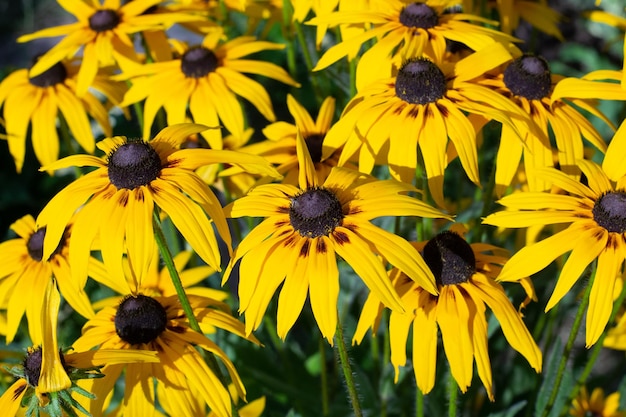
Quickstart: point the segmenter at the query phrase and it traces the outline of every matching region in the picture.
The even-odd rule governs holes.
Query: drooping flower
[[[239,283],[240,313],[245,314],[247,335],[259,326],[269,302],[279,286],[283,283],[278,300],[277,334],[283,339],[298,318],[308,294],[313,313],[322,334],[331,344],[336,330],[339,287],[337,255],[345,260],[386,306],[402,311],[400,300],[391,285],[379,255],[405,272],[431,293],[436,293],[433,277],[421,258],[407,241],[370,223],[371,219],[382,216],[416,216],[438,218],[448,217],[417,199],[405,194],[416,191],[412,186],[392,180],[380,181],[368,175],[344,168],[333,168],[324,182],[318,181],[314,166],[302,136],[298,136],[297,150],[300,166],[298,186],[286,184],[272,184],[260,185],[225,208],[228,216],[235,218],[246,216],[266,218],[248,234],[236,249],[224,277],[225,282],[239,260]]]
[[[551,236],[521,249],[507,263],[499,277],[500,281],[513,281],[539,272],[564,253],[571,252],[561,271],[552,294],[546,305],[546,311],[554,307],[571,288],[588,266],[597,260],[595,275],[592,286],[586,320],[586,347],[593,345],[604,331],[612,309],[615,284],[620,278],[619,272],[626,257],[626,167],[623,162],[623,156],[626,149],[626,122],[622,124],[610,143],[601,167],[591,161],[579,160],[578,165],[587,180],[585,184],[553,168],[538,169],[536,173],[545,181],[565,191],[568,195],[539,192],[520,192],[505,197],[498,201],[508,210],[493,213],[486,218],[483,223],[506,228],[519,228],[540,225],[563,224],[567,227]]]
[[[167,124],[184,123],[188,107],[194,122],[216,127],[222,125],[236,137],[243,137],[245,129],[243,108],[236,97],[241,96],[248,101],[268,120],[274,121],[275,117],[269,95],[260,83],[243,75],[243,73],[259,75],[275,79],[291,86],[299,86],[284,69],[273,63],[254,59],[242,59],[248,55],[260,51],[284,49],[284,45],[263,41],[258,41],[252,37],[239,37],[221,44],[223,34],[221,30],[215,30],[204,37],[201,45],[189,47],[183,43],[178,43],[177,58],[172,60],[128,68],[118,78],[131,80],[132,84],[121,105],[126,106],[146,99],[144,111],[144,138],[148,137],[157,112],[160,108],[164,108],[167,114]],[[222,149],[222,136],[221,129],[213,129],[203,133],[212,149]],[[166,89],[160,87],[168,84]]]
[[[0,106],[4,105],[3,114],[10,152],[14,159],[17,171],[21,172],[25,157],[27,133],[30,124],[33,149],[38,160],[44,166],[57,160],[59,156],[59,140],[56,122],[61,119],[67,123],[67,127],[81,147],[89,153],[93,153],[95,148],[95,139],[90,124],[89,116],[96,121],[107,137],[112,134],[107,109],[108,105],[119,105],[126,88],[123,83],[110,81],[110,72],[103,70],[95,74],[91,86],[105,97],[111,103],[104,106],[92,91],[79,97],[77,90],[78,61],[61,60],[39,75],[30,77],[28,68],[14,71],[0,83]]]
[[[438,332],[442,334],[443,348],[453,376],[462,392],[466,392],[472,381],[474,360],[479,374],[490,400],[494,401],[491,366],[487,346],[487,329],[486,306],[494,313],[509,344],[524,356],[538,373],[542,369],[542,354],[518,313],[509,300],[502,286],[498,281],[498,274],[507,259],[501,253],[505,250],[486,244],[469,244],[457,233],[446,230],[429,241],[413,244],[423,255],[425,261],[435,277],[439,291],[438,295],[431,294],[396,268],[390,271],[390,277],[402,301],[405,312],[391,311],[389,330],[391,349],[391,360],[395,368],[397,383],[399,367],[406,364],[406,347],[410,329],[413,328],[412,347],[412,363],[418,387],[425,395],[434,388],[438,345]],[[375,293],[371,293],[364,306],[353,341],[360,343],[368,328],[378,323],[383,307]]]
[[[220,270],[220,255],[213,226],[229,248],[231,241],[227,223],[220,204],[213,192],[202,181],[195,172],[199,166],[216,163],[226,163],[244,166],[249,172],[272,176],[280,176],[265,160],[257,156],[229,151],[206,149],[177,149],[189,135],[205,131],[208,127],[195,124],[180,124],[166,127],[153,139],[147,142],[120,136],[104,139],[97,146],[106,154],[105,158],[83,155],[70,156],[43,168],[47,170],[55,170],[70,166],[94,166],[95,170],[79,178],[55,195],[42,211],[37,220],[38,227],[47,227],[43,248],[43,258],[49,257],[58,243],[68,222],[74,217],[73,238],[70,242],[70,260],[73,275],[80,277],[86,274],[88,256],[95,238],[99,235],[100,249],[107,268],[117,276],[122,276],[122,257],[126,252],[139,281],[147,269],[153,256],[153,213],[155,206],[168,215],[175,226],[204,261],[216,270]]]

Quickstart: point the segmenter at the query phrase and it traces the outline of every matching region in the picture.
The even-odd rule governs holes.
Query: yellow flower
[[[64,60],[55,64],[39,75],[28,77],[29,70],[25,69],[14,71],[0,83],[0,106],[4,104],[3,113],[8,140],[9,150],[14,159],[17,171],[21,171],[24,161],[28,128],[31,124],[32,143],[37,158],[42,165],[47,165],[57,160],[59,155],[59,141],[56,124],[61,116],[67,123],[67,127],[81,147],[89,153],[94,153],[95,141],[88,116],[92,117],[109,137],[112,133],[107,109],[91,91],[79,97],[77,90],[77,79],[78,67],[77,62]],[[126,89],[123,83],[110,81],[107,71],[101,71],[95,75],[91,85],[94,89],[103,94],[111,104],[119,104]]]
[[[569,415],[573,417],[585,417],[589,416],[598,417],[625,417],[626,413],[622,411],[618,411],[620,403],[620,393],[616,392],[611,394],[605,398],[604,391],[600,388],[595,388],[589,397],[586,387],[582,387],[577,397],[573,400],[573,404],[569,411]]]
[[[430,191],[437,204],[444,206],[443,186],[445,168],[457,154],[465,171],[472,182],[479,184],[476,137],[476,131],[464,112],[496,120],[516,130],[513,120],[523,121],[529,118],[509,100],[478,84],[485,72],[509,60],[510,53],[500,44],[494,44],[457,62],[435,61],[423,57],[408,60],[400,69],[396,76],[375,82],[358,93],[348,104],[340,119],[329,131],[324,142],[323,158],[343,146],[339,163],[340,167],[357,154],[359,161],[359,169],[367,173],[371,172],[375,163],[388,164],[391,175],[401,181],[411,183],[415,177],[419,147],[424,163]]]
[[[138,32],[154,29],[163,29],[186,18],[179,13],[163,14],[154,14],[146,13],[149,8],[158,4],[161,0],[136,0],[122,4],[121,0],[88,1],[78,0],[58,0],[59,5],[69,13],[76,17],[77,22],[61,26],[44,29],[18,38],[18,42],[26,42],[38,38],[64,36],[64,38],[38,60],[29,73],[31,77],[37,76],[67,56],[72,56],[83,46],[83,60],[78,74],[76,91],[79,96],[84,95],[92,84],[99,67],[111,66],[116,63],[121,64],[125,61],[138,61],[131,35]],[[196,20],[195,16],[189,15],[189,19]]]
[[[129,68],[118,78],[132,80],[132,84],[121,105],[126,106],[146,99],[145,107],[144,138],[148,137],[157,112],[162,106],[166,111],[168,124],[181,123],[185,121],[188,106],[194,122],[213,127],[224,125],[226,129],[236,137],[243,137],[245,128],[244,112],[236,96],[243,97],[255,106],[264,117],[271,121],[275,119],[270,97],[261,84],[243,75],[242,73],[256,74],[275,79],[292,86],[299,86],[281,67],[269,62],[241,58],[259,51],[284,49],[284,45],[262,41],[257,41],[252,37],[239,37],[220,45],[222,30],[215,30],[204,38],[201,45],[190,47],[180,43],[179,57],[173,60]],[[213,129],[203,133],[212,149],[222,149],[221,129]],[[168,88],[161,87],[168,84]]]
[[[165,128],[149,142],[119,136],[102,140],[97,146],[107,155],[104,159],[93,156],[77,155],[65,158],[41,169],[54,170],[70,166],[91,166],[97,168],[74,181],[52,198],[37,218],[38,227],[47,226],[42,257],[47,258],[57,245],[68,222],[74,216],[73,238],[70,242],[70,262],[73,274],[80,277],[86,271],[88,255],[94,240],[98,235],[103,259],[110,271],[122,276],[122,256],[126,251],[140,282],[154,254],[153,213],[155,207],[166,213],[191,246],[207,264],[216,270],[220,270],[220,255],[213,226],[229,248],[231,239],[221,205],[211,190],[202,181],[195,172],[199,166],[227,162],[234,165],[244,165],[249,172],[278,177],[274,169],[260,157],[236,152],[208,149],[177,149],[189,135],[204,131],[208,127],[195,124],[179,124]]]
[[[379,255],[417,281],[430,293],[436,294],[434,278],[423,261],[407,241],[370,223],[371,219],[382,216],[416,216],[442,218],[448,217],[417,199],[404,194],[416,191],[412,186],[392,180],[382,181],[361,173],[343,168],[334,168],[323,183],[318,182],[314,166],[303,138],[298,136],[297,150],[300,163],[299,185],[277,184],[260,185],[225,208],[228,216],[235,218],[246,216],[267,217],[247,235],[237,248],[224,275],[224,281],[228,279],[233,268],[240,259],[239,282],[240,313],[245,314],[247,335],[259,326],[270,301],[280,284],[284,282],[278,301],[277,328],[279,337],[284,338],[299,316],[308,294],[313,313],[322,334],[331,343],[336,330],[339,287],[339,275],[336,256],[343,258],[382,301],[393,309],[402,310],[399,298],[390,283]]]
[[[618,16],[617,15],[600,10],[595,10],[587,13],[586,15],[590,20],[606,24],[617,28],[620,30],[625,32],[624,37],[624,45],[623,56],[624,62],[622,71],[621,84],[622,88],[626,90],[626,17]],[[597,1],[595,5],[599,5],[599,1]]]
[[[391,350],[391,360],[395,368],[396,383],[398,379],[398,367],[406,364],[406,347],[409,330],[413,325],[413,367],[418,387],[425,395],[434,388],[438,345],[438,328],[442,336],[444,349],[453,376],[462,392],[466,392],[472,381],[474,359],[481,380],[491,401],[493,401],[492,375],[487,346],[487,322],[485,314],[487,306],[493,311],[509,344],[524,356],[538,373],[542,369],[542,354],[498,280],[497,276],[506,260],[501,254],[504,250],[487,244],[469,244],[457,233],[448,231],[438,234],[434,239],[414,245],[421,253],[436,279],[440,295],[432,295],[396,268],[390,271],[390,276],[407,312],[392,311],[389,323]],[[360,343],[368,328],[379,321],[382,305],[375,293],[371,293],[364,306],[354,337],[355,342]]]
[[[564,253],[572,252],[561,270],[556,286],[546,306],[546,311],[554,307],[571,288],[588,266],[597,259],[597,264],[586,319],[586,347],[593,345],[604,331],[612,309],[615,284],[620,278],[619,272],[626,255],[626,167],[623,162],[623,156],[626,149],[626,122],[622,124],[610,144],[601,167],[591,161],[579,160],[578,164],[586,179],[586,185],[553,168],[537,169],[537,174],[545,181],[566,191],[569,195],[553,194],[541,192],[520,192],[505,197],[498,202],[508,209],[489,215],[483,222],[495,226],[513,228],[555,224],[568,224],[566,228],[545,239],[522,249],[514,255],[504,267],[499,279],[503,281],[513,281],[540,271]]]

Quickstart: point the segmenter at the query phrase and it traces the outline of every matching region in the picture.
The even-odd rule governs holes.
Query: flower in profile
[[[29,348],[21,366],[16,366],[9,370],[17,379],[4,393],[0,398],[0,407],[4,416],[23,416],[23,407],[27,407],[26,415],[40,415],[40,410],[52,417],[77,416],[76,410],[86,414],[86,410],[71,394],[78,394],[88,399],[95,399],[94,395],[80,387],[77,382],[81,380],[103,377],[99,370],[104,364],[135,363],[157,362],[157,358],[155,352],[106,350],[82,352],[68,352],[72,349],[60,351],[57,342],[57,330],[60,296],[54,283],[51,279],[47,286],[42,302],[45,307],[40,317],[44,334],[41,346]]]
[[[406,346],[410,328],[413,324],[413,367],[418,387],[425,395],[434,388],[438,343],[438,328],[442,336],[444,351],[453,376],[462,392],[466,392],[472,381],[474,359],[481,380],[491,401],[493,401],[492,374],[487,345],[487,332],[486,307],[490,308],[496,317],[509,344],[524,356],[537,373],[542,369],[542,354],[515,308],[509,300],[497,276],[507,258],[501,255],[504,250],[487,244],[468,244],[465,239],[455,232],[444,231],[427,242],[415,244],[416,249],[420,250],[426,263],[436,278],[439,294],[434,296],[395,267],[390,272],[390,276],[404,306],[405,312],[392,311],[389,323],[392,362],[398,379],[398,367],[406,364]],[[375,293],[371,293],[364,306],[353,341],[360,343],[368,328],[378,322],[382,307],[380,300]],[[525,283],[525,289],[533,294],[532,285]]]
[[[245,314],[247,335],[259,326],[269,302],[279,286],[283,283],[278,300],[277,329],[279,337],[284,338],[299,316],[308,294],[314,317],[323,336],[332,344],[337,324],[337,302],[339,291],[338,255],[346,261],[371,290],[391,309],[403,310],[400,301],[387,276],[384,265],[378,255],[400,268],[432,294],[436,294],[434,279],[421,258],[407,241],[370,223],[371,219],[382,216],[416,216],[438,218],[449,217],[417,199],[405,194],[416,191],[412,186],[392,180],[383,181],[347,168],[333,168],[324,182],[319,182],[310,155],[302,137],[298,135],[297,149],[300,166],[298,186],[286,184],[265,184],[252,189],[247,195],[225,207],[228,216],[234,218],[246,216],[266,218],[247,235],[236,249],[224,276],[225,282],[239,260],[239,312]]]
[[[452,1],[422,0],[418,1],[390,0],[384,8],[367,8],[357,11],[339,11],[323,16],[318,16],[306,23],[313,25],[325,25],[332,27],[342,24],[352,24],[361,25],[365,22],[371,22],[373,27],[359,35],[347,39],[330,48],[320,59],[314,70],[321,70],[347,55],[356,48],[374,38],[380,38],[360,59],[357,71],[357,85],[361,88],[378,79],[388,77],[392,63],[405,58],[408,50],[415,56],[427,55],[435,60],[440,60],[445,54],[447,41],[455,41],[465,45],[474,51],[478,51],[495,43],[508,44],[516,40],[509,35],[471,22],[496,23],[481,17],[463,13],[450,12],[450,8],[458,2]]]
[[[89,116],[95,120],[107,136],[112,134],[107,109],[91,91],[79,97],[77,90],[77,79],[78,65],[77,61],[62,60],[37,76],[29,76],[29,69],[17,70],[8,75],[0,84],[0,106],[4,105],[3,114],[8,140],[9,150],[14,159],[17,171],[21,172],[25,156],[27,132],[30,124],[32,143],[36,157],[42,165],[47,165],[57,160],[59,155],[59,141],[56,124],[60,117],[67,123],[67,127],[81,147],[89,153],[93,153],[95,146],[95,140],[90,124]],[[116,105],[120,103],[126,88],[122,83],[111,81],[107,72],[103,70],[96,74],[90,86],[106,97],[109,102]]]
[[[296,148],[298,131],[303,138],[315,167],[319,181],[323,182],[329,174],[333,166],[337,166],[338,152],[334,153],[326,158],[322,159],[322,147],[326,134],[330,128],[335,111],[335,98],[327,97],[320,107],[317,119],[314,121],[309,112],[291,95],[287,95],[287,106],[294,119],[294,124],[283,121],[279,121],[269,125],[262,130],[268,140],[249,145],[241,149],[241,151],[262,156],[277,167],[277,171],[285,176],[282,182],[294,185],[298,183],[298,158]]]
[[[456,62],[434,61],[425,57],[413,58],[403,64],[396,76],[377,81],[360,91],[348,104],[339,121],[332,126],[324,141],[323,158],[343,146],[338,164],[342,166],[357,153],[360,171],[370,173],[375,163],[388,164],[391,175],[398,180],[409,183],[413,181],[418,163],[418,147],[421,151],[430,191],[437,204],[444,206],[443,186],[444,171],[451,159],[457,155],[471,182],[479,184],[476,137],[476,131],[465,113],[476,114],[499,121],[515,130],[514,120],[528,120],[527,116],[509,100],[478,84],[478,80],[488,71],[511,59],[509,52],[501,44],[494,44]]]
[[[154,409],[157,400],[176,405],[178,415],[197,415],[192,409],[195,403],[187,398],[192,392],[202,399],[202,408],[206,404],[220,417],[231,416],[231,398],[227,389],[208,366],[196,347],[216,355],[226,367],[240,397],[245,398],[245,390],[232,362],[216,344],[204,335],[191,329],[177,296],[160,297],[138,293],[128,295],[116,306],[105,307],[85,324],[82,335],[73,345],[76,350],[99,349],[113,349],[121,351],[129,349],[156,351],[160,362],[149,364],[117,364],[107,365],[101,370],[105,377],[87,382],[82,385],[97,397],[85,406],[94,417],[102,414],[107,395],[112,391],[121,374],[125,370],[125,391],[122,406],[125,413],[140,415],[143,409]],[[243,324],[221,309],[222,304],[208,298],[191,295],[188,300],[203,332],[210,332],[216,327],[244,337]]]
[[[626,417],[626,412],[619,411],[620,403],[620,392],[615,392],[606,397],[602,388],[595,388],[589,397],[587,388],[583,386],[578,395],[573,401],[572,406],[569,411],[569,415],[573,417],[585,417],[589,416],[598,417]]]
[[[16,335],[22,316],[26,313],[31,340],[36,344],[40,344],[42,339],[41,318],[44,307],[40,302],[32,302],[32,300],[43,300],[49,283],[53,277],[65,299],[75,311],[87,318],[92,317],[94,313],[87,295],[83,289],[86,282],[87,273],[79,281],[72,277],[68,251],[73,228],[71,224],[62,230],[56,246],[51,253],[44,255],[44,240],[47,233],[46,227],[36,227],[33,216],[27,215],[14,222],[10,229],[17,234],[17,238],[4,241],[0,245],[0,300],[8,300],[5,306],[7,313],[6,340],[10,344]]]
[[[41,38],[64,36],[56,45],[40,58],[30,71],[31,78],[37,76],[68,56],[73,56],[82,46],[83,50],[82,64],[78,73],[76,91],[79,96],[86,94],[96,75],[99,67],[105,67],[126,61],[138,61],[131,35],[143,31],[154,29],[163,29],[187,18],[179,13],[161,14],[145,13],[150,8],[158,4],[161,0],[135,0],[123,3],[119,0],[70,1],[66,0],[58,0],[59,5],[77,18],[77,22],[61,26],[44,29],[18,38],[19,43]],[[197,20],[195,16],[189,14],[188,19]]]
[[[537,173],[548,183],[565,191],[568,195],[552,194],[545,192],[520,192],[504,197],[498,202],[508,209],[494,213],[484,219],[485,224],[508,228],[519,228],[540,225],[563,224],[567,227],[551,236],[521,249],[505,265],[499,277],[500,281],[514,281],[521,277],[529,276],[543,269],[564,253],[571,252],[561,271],[552,294],[546,305],[546,311],[554,307],[571,288],[589,265],[597,260],[597,265],[591,291],[586,320],[586,347],[593,345],[604,331],[612,310],[614,290],[617,281],[621,279],[619,272],[626,256],[626,167],[623,162],[623,156],[626,149],[626,122],[622,124],[610,143],[601,167],[591,161],[579,160],[578,164],[586,179],[585,184],[553,168],[538,169]]]
[[[148,137],[157,112],[161,108],[165,108],[168,124],[184,123],[188,107],[194,122],[216,127],[223,124],[228,131],[236,137],[243,137],[245,129],[244,113],[237,97],[242,97],[250,102],[267,120],[274,121],[275,117],[269,95],[260,83],[245,76],[241,73],[253,74],[269,77],[292,86],[299,86],[281,67],[269,62],[242,58],[253,53],[261,51],[283,49],[285,45],[262,41],[258,41],[251,37],[241,37],[219,44],[223,36],[222,30],[216,29],[204,37],[201,45],[189,47],[182,43],[178,44],[177,58],[172,60],[128,68],[117,78],[132,80],[132,84],[121,105],[125,106],[146,99],[145,106],[144,138]],[[222,149],[222,136],[220,128],[203,133],[212,149]],[[168,84],[167,90],[160,87]]]
[[[479,84],[490,88],[506,97],[531,118],[525,123],[516,123],[517,131],[506,125],[502,125],[502,132],[496,162],[496,180],[497,194],[502,195],[515,176],[522,157],[530,191],[542,191],[548,189],[549,184],[534,173],[537,168],[554,166],[553,147],[550,142],[550,130],[554,132],[555,141],[560,169],[575,178],[581,174],[576,161],[584,158],[584,138],[603,153],[606,149],[606,144],[589,119],[579,108],[585,110],[611,125],[610,121],[591,102],[584,100],[584,90],[579,89],[579,84],[568,84],[558,88],[564,77],[551,73],[549,64],[543,57],[530,54],[523,54],[510,62],[503,71],[490,74],[478,80]],[[598,87],[596,98],[612,97],[606,96],[607,90]],[[552,95],[559,88],[559,97]]]
[[[190,245],[209,266],[220,270],[220,255],[213,225],[229,249],[231,241],[227,223],[220,203],[214,194],[195,172],[199,166],[216,163],[243,165],[247,171],[272,176],[280,176],[262,157],[229,151],[208,149],[177,149],[189,135],[204,131],[208,127],[196,124],[180,124],[166,127],[152,140],[146,141],[118,136],[102,140],[97,146],[106,154],[105,158],[87,155],[76,155],[65,158],[43,168],[52,171],[70,166],[90,166],[96,169],[72,182],[51,199],[37,218],[38,227],[47,227],[43,248],[43,257],[48,258],[58,244],[70,219],[74,218],[73,235],[69,250],[73,276],[81,277],[86,274],[88,256],[95,238],[99,235],[100,249],[107,268],[117,276],[123,276],[122,257],[125,252],[140,282],[154,255],[153,213],[156,206],[168,216]]]

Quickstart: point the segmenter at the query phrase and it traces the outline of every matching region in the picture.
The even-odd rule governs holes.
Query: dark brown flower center
[[[626,233],[626,192],[610,192],[600,197],[596,202],[592,210],[593,217],[597,224],[610,232],[619,233]]]
[[[41,262],[43,258],[43,252],[44,242],[46,231],[46,226],[40,228],[30,236],[27,242],[27,251],[30,256],[34,261]],[[64,234],[57,247],[51,255],[49,259],[60,253],[65,243],[66,236]]]
[[[39,382],[41,372],[42,360],[42,348],[37,348],[29,351],[26,355],[23,361],[24,374],[26,381],[29,385],[33,387],[37,387]],[[60,357],[63,368],[67,371],[68,367],[65,361],[64,356],[62,352],[60,352]]]
[[[146,185],[158,177],[162,169],[160,158],[156,151],[147,143],[136,140],[130,140],[129,142],[122,145],[109,154],[108,159],[108,175],[111,183],[119,189],[133,189],[140,186]]]
[[[107,9],[103,9],[97,11],[89,17],[89,25],[92,30],[99,33],[114,29],[120,22],[120,17],[115,10]]]
[[[315,133],[317,134],[312,134],[305,137],[305,142],[313,163],[321,162],[322,154],[322,145],[326,134]]]
[[[426,29],[432,28],[437,25],[439,21],[438,16],[435,10],[423,3],[412,3],[407,6],[401,11],[399,19],[402,24],[407,27],[412,27]]]
[[[66,68],[63,63],[58,62],[42,73],[38,75],[33,77],[29,77],[29,81],[32,85],[43,88],[51,86],[62,83],[66,80],[67,76],[67,72]]]
[[[125,297],[118,307],[114,321],[117,335],[124,341],[132,345],[148,343],[156,339],[166,329],[167,319],[166,309],[155,299],[151,297],[140,294],[135,296],[132,295]]]
[[[543,57],[526,54],[516,59],[504,70],[504,83],[509,90],[516,95],[524,97],[530,100],[538,100],[549,95],[551,90],[551,74],[548,62]]]
[[[289,211],[289,216],[291,224],[295,230],[299,232],[301,236],[313,238],[325,235],[329,235],[335,228],[341,224],[343,217],[343,213],[341,204],[335,194],[331,191],[327,189],[318,187],[309,189],[292,199]]]
[[[456,233],[450,231],[446,231],[439,234],[432,239],[428,241],[423,250],[423,256],[426,263],[434,274],[438,285],[453,285],[467,282],[476,271],[476,263],[475,256],[471,247],[463,238]]]
[[[399,70],[396,78],[395,89],[396,96],[409,103],[421,105],[437,101],[443,97],[447,89],[446,82],[446,77],[437,65],[424,57],[407,61]]]
[[[209,49],[202,47],[192,47],[183,54],[181,61],[181,69],[184,75],[189,78],[199,78],[204,77],[211,72],[215,71],[219,64],[217,56]]]

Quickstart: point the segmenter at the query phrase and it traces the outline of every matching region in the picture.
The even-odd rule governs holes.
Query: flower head
[[[602,388],[595,388],[589,396],[587,388],[583,386],[578,395],[573,401],[572,406],[569,411],[569,415],[573,417],[585,417],[589,416],[598,417],[626,417],[626,412],[619,411],[620,401],[620,392],[614,392],[606,397]]]
[[[463,393],[471,385],[474,359],[480,377],[489,397],[493,401],[492,375],[487,346],[487,333],[486,306],[492,310],[499,322],[509,344],[524,356],[536,371],[540,372],[542,364],[541,352],[497,279],[498,272],[507,259],[500,254],[504,251],[488,244],[468,244],[457,232],[445,231],[430,240],[414,245],[422,253],[426,263],[436,278],[439,294],[434,295],[426,291],[397,268],[389,272],[394,286],[401,298],[405,312],[392,311],[389,324],[391,347],[391,360],[396,370],[396,383],[398,378],[398,367],[406,364],[406,347],[409,330],[413,325],[413,367],[418,387],[425,395],[434,388],[438,345],[438,328],[442,335],[444,351],[454,378]],[[369,327],[378,322],[383,307],[375,293],[371,293],[363,309],[354,338],[359,343]]]
[[[371,224],[370,220],[375,217],[395,215],[448,218],[443,214],[407,194],[415,190],[412,186],[392,180],[382,181],[361,173],[343,168],[333,168],[324,182],[320,183],[303,138],[298,136],[297,148],[300,165],[298,186],[283,184],[268,184],[259,186],[226,207],[228,215],[235,218],[249,216],[267,218],[248,234],[235,251],[225,275],[226,280],[235,264],[241,259],[239,270],[239,282],[240,312],[246,315],[246,330],[248,334],[258,327],[272,296],[282,282],[284,282],[278,301],[278,335],[284,338],[299,316],[308,293],[315,318],[322,334],[331,343],[336,330],[339,277],[336,256],[343,258],[382,301],[393,309],[402,310],[398,297],[390,283],[383,264],[377,254],[397,266],[422,285],[428,292],[436,293],[434,278],[421,258],[405,240]]]

